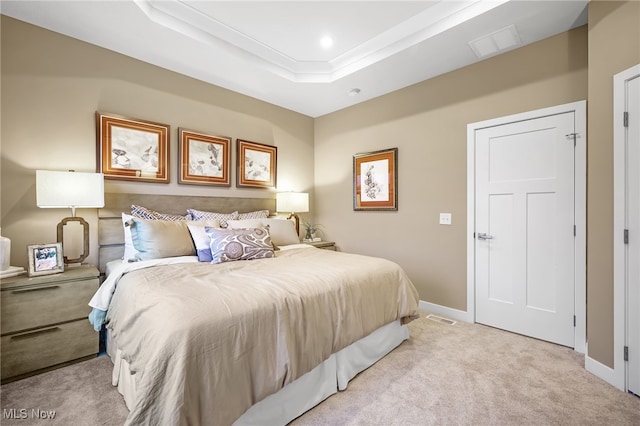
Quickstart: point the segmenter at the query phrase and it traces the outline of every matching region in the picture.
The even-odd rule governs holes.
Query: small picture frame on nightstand
[[[59,273],[64,271],[62,243],[57,243],[30,245],[27,246],[28,256],[28,274],[30,277],[35,276],[53,274]]]

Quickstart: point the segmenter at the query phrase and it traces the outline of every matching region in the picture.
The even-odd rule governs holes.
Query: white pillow
[[[289,220],[267,218],[265,219],[227,220],[228,227],[232,229],[264,227],[268,226],[271,239],[274,245],[279,246],[294,244],[300,244],[300,239],[296,232],[294,223]]]
[[[212,228],[221,228],[218,220],[204,220],[202,221],[188,221],[187,225],[195,246],[196,248],[196,253],[200,262],[212,262],[212,254],[210,244],[210,237],[205,230],[205,226]]]
[[[136,261],[136,257],[138,253],[134,246],[132,239],[131,231],[130,227],[125,224],[134,217],[125,213],[122,213],[122,220],[124,232],[124,251],[123,260],[126,262],[132,261]]]

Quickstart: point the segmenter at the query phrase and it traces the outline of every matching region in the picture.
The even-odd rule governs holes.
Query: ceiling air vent
[[[471,41],[468,44],[479,59],[483,59],[490,56],[509,50],[522,45],[521,41],[515,26],[513,24],[506,27]]]

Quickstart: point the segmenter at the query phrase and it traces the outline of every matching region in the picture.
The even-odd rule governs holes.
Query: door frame
[[[576,143],[574,173],[574,219],[576,228],[574,264],[575,289],[574,304],[576,320],[574,331],[574,350],[581,353],[585,353],[586,343],[586,176],[586,144],[587,140],[586,125],[586,100],[511,115],[469,124],[467,126],[467,321],[475,323],[475,222],[475,135],[476,131],[486,128],[553,115],[571,112],[575,112]]]
[[[626,280],[626,250],[623,233],[625,228],[626,222],[626,133],[623,121],[623,113],[626,109],[626,97],[625,88],[626,82],[640,75],[640,64],[614,75],[613,100],[613,117],[614,163],[613,167],[614,179],[614,213],[613,242],[614,256],[613,260],[614,290],[614,365],[610,379],[605,378],[609,383],[626,392],[628,388],[627,377],[627,364],[624,360],[624,347],[627,341],[627,314],[626,301],[627,297]]]

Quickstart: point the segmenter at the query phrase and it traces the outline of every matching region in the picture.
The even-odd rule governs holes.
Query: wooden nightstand
[[[1,381],[4,383],[49,370],[94,356],[98,353],[99,335],[93,329],[87,318],[91,309],[87,304],[99,286],[99,272],[94,266],[82,266],[57,274],[32,277],[20,276],[3,279],[0,283],[1,323]]]
[[[317,248],[336,251],[336,249],[335,242],[325,241],[316,241],[314,242],[302,242],[305,244],[311,245]]]

